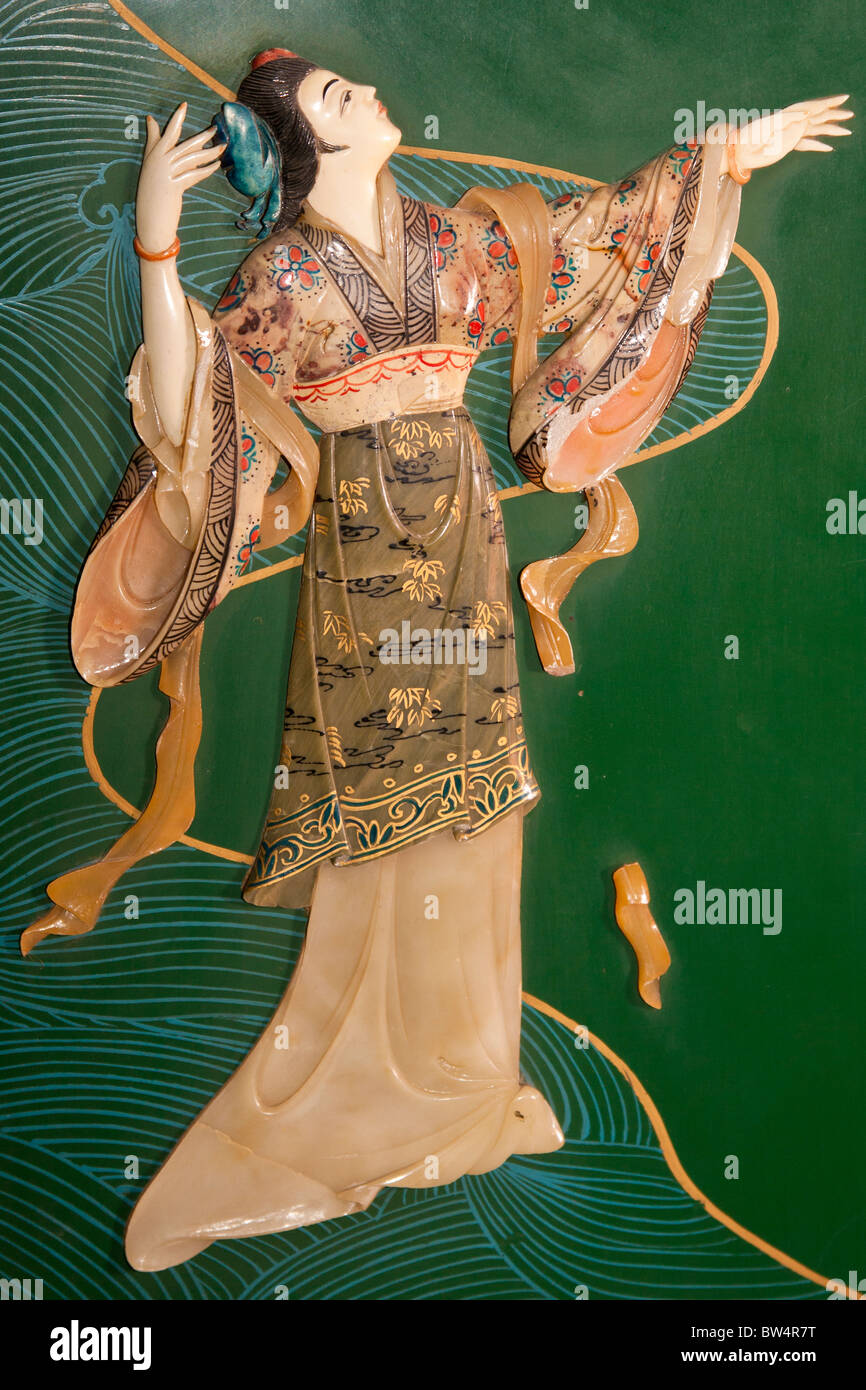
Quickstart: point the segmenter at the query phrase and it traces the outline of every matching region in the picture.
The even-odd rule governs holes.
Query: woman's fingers
[[[851,130],[842,126],[833,123],[829,124],[817,124],[809,123],[809,133],[814,136],[821,135],[849,136],[853,134]]]
[[[834,121],[840,119],[851,119],[853,112],[837,109],[849,98],[842,96],[837,97],[798,102],[782,109],[780,115],[785,123],[793,119],[803,119],[807,124],[823,121]]]
[[[751,146],[753,162],[759,165],[775,162],[790,150],[832,153],[835,146],[815,137],[824,136],[844,137],[852,133],[850,129],[836,122],[851,120],[854,113],[842,106],[849,96],[842,95],[795,103],[746,127],[741,138],[747,149]]]
[[[178,154],[192,151],[204,147],[216,134],[218,129],[214,126],[195,135],[177,145],[173,153]]]
[[[153,116],[148,114],[146,118],[146,134],[145,155],[149,154],[159,141],[160,137],[160,129],[158,124]]]
[[[801,151],[833,152],[833,146],[810,138],[804,138],[797,143],[794,148]]]
[[[785,109],[790,110],[798,109],[808,113],[822,113],[831,107],[840,105],[848,100],[848,94],[844,95],[798,102]]]
[[[176,155],[172,158],[170,166],[173,172],[183,172],[191,168],[198,167],[205,163],[219,162],[220,157],[227,146],[224,144],[216,147],[212,147],[202,150],[195,150],[185,154]]]
[[[220,168],[219,162],[209,165],[189,170],[183,173],[172,176],[172,183],[183,190],[203,181],[214,173],[218,172]]]
[[[166,124],[162,137],[164,148],[169,149],[175,146],[180,135],[187,111],[188,103],[184,101],[174,112]]]
[[[200,174],[204,177],[209,177],[210,175],[221,171],[221,165],[217,163],[204,165],[194,166],[185,169],[177,170],[169,175],[169,182],[174,186],[181,185],[191,176],[197,176]]]

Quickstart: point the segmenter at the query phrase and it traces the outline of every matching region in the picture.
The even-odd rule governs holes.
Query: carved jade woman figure
[[[532,185],[472,190],[453,208],[400,195],[387,163],[401,137],[374,91],[280,49],[262,54],[212,128],[180,143],[184,107],[160,130],[151,117],[137,200],[144,339],[134,366],[133,416],[142,440],[82,570],[71,634],[77,666],[91,684],[114,685],[162,663],[162,686],[173,700],[152,804],[102,862],[50,885],[55,909],[26,933],[25,949],[49,933],[87,931],[123,868],[182,834],[193,818],[192,770],[200,725],[196,666],[204,616],[229,594],[252,553],[309,524],[287,697],[281,764],[257,857],[242,890],[248,903],[310,910],[305,947],[277,1014],[247,1059],[190,1128],[140,1198],[127,1229],[127,1258],[141,1271],[179,1264],[217,1240],[279,1231],[365,1209],[384,1185],[431,1186],[497,1167],[511,1154],[552,1152],[565,1142],[554,1112],[519,1068],[521,991],[520,908],[522,817],[539,799],[522,721],[504,528],[490,463],[462,400],[468,373],[486,347],[513,340],[511,448],[526,477],[555,491],[586,490],[614,542],[634,529],[630,504],[613,471],[653,429],[682,382],[735,234],[741,190],[752,169],[796,148],[826,148],[814,135],[845,132],[838,100],[808,103],[701,144],[674,145],[619,182],[545,201]],[[236,187],[256,198],[250,216],[260,237],[211,313],[184,294],[176,266],[182,193],[223,166]],[[555,675],[574,669],[557,610],[568,579],[547,561],[523,576],[542,662]],[[562,339],[540,364],[536,344],[545,330]],[[322,430],[318,449],[289,405]],[[270,489],[281,455],[291,466],[286,484]]]

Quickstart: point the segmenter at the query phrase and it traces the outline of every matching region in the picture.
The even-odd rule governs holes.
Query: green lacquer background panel
[[[686,1171],[711,1200],[750,1230],[826,1276],[866,1273],[864,1026],[864,644],[866,536],[828,536],[827,500],[866,490],[863,463],[863,139],[859,132],[829,156],[796,154],[746,187],[737,239],[768,271],[779,299],[780,344],[754,399],[723,427],[627,471],[642,530],[637,550],[582,577],[565,609],[579,659],[576,676],[556,681],[541,672],[514,584],[527,738],[544,799],[525,822],[524,983],[527,991],[586,1025],[634,1069],[657,1105]],[[3,497],[50,495],[43,547],[0,536],[4,658],[3,1173],[0,1276],[42,1272],[26,1262],[58,1242],[77,1249],[55,1269],[54,1296],[269,1298],[288,1264],[295,1298],[567,1298],[582,1279],[595,1297],[825,1297],[699,1213],[671,1178],[642,1109],[597,1052],[577,1057],[566,1029],[526,1010],[526,1069],[573,1120],[568,1152],[418,1197],[389,1193],[379,1218],[226,1246],[165,1277],[135,1277],[122,1261],[121,1224],[140,1185],[123,1179],[123,1155],[140,1153],[146,1177],[257,1036],[287,979],[303,923],[240,902],[241,868],[179,845],[132,873],[91,938],[47,945],[24,963],[16,952],[17,932],[42,910],[44,882],[106,846],[128,823],[88,780],[79,739],[87,695],[69,663],[65,628],[75,573],[133,442],[121,384],[137,336],[130,213],[138,148],[123,137],[123,112],[166,114],[187,95],[204,123],[217,100],[100,4],[2,5],[3,125],[2,202]],[[439,116],[439,148],[529,161],[604,180],[620,176],[671,142],[678,107],[778,107],[801,98],[862,91],[864,8],[853,3],[707,4],[488,0],[300,0],[284,10],[264,0],[139,0],[135,13],[219,80],[235,88],[251,53],[280,43],[379,88],[408,145],[425,146],[425,117]],[[264,804],[289,656],[297,570],[246,588],[208,620],[204,675],[210,722],[199,763],[197,837],[252,851]],[[95,721],[96,746],[108,777],[137,805],[147,793],[161,705],[153,679],[101,699]],[[633,956],[614,925],[611,870],[631,858],[641,861],[674,960],[657,1014],[637,1000]],[[210,183],[184,210],[185,282],[208,303],[243,252],[233,194]],[[675,925],[674,893],[697,884],[783,890],[783,929]],[[512,569],[571,544],[573,499],[544,495],[510,501],[503,508]],[[571,1231],[568,1259],[550,1253],[554,1189],[557,1227]],[[123,892],[140,895],[140,921],[124,920]],[[674,1229],[693,1223],[694,1242],[684,1258]],[[589,765],[589,789],[574,790],[575,765]],[[92,53],[112,67],[102,95]],[[727,635],[739,636],[739,661],[723,659]],[[727,1155],[739,1156],[740,1178],[725,1180]],[[390,1261],[376,1267],[378,1244],[387,1233]]]

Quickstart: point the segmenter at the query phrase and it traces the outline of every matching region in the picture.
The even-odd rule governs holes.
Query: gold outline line
[[[756,391],[768,368],[778,344],[779,332],[778,300],[770,276],[757,259],[734,241],[732,250],[754,275],[764,296],[767,313],[766,337],[762,356],[754,375],[741,395],[730,405],[716,415],[670,440],[633,454],[619,467],[622,468],[665,453],[717,428],[744,408]]]
[[[197,79],[216,93],[231,101],[236,99],[236,93],[225,86],[155,32],[146,22],[141,19],[121,0],[107,0],[120,18],[147,40],[155,45],[174,61],[182,65]],[[479,156],[467,153],[407,146],[400,144],[394,152],[430,158],[448,159],[468,163],[483,163],[503,168],[512,168],[527,172],[538,172],[553,177],[600,186],[600,181],[586,178],[579,179],[570,172],[502,156]]]
[[[830,1281],[748,1230],[725,1213],[703,1194],[683,1168],[662,1118],[651,1097],[630,1067],[592,1032],[586,1032],[594,1047],[621,1072],[647,1113],[669,1169],[680,1186],[714,1218],[738,1236],[805,1279],[826,1288]],[[777,297],[769,275],[755,258],[734,242],[732,250],[754,274],[764,294],[768,314],[767,333],[761,361],[746,390],[729,408],[683,434],[630,457],[620,468],[663,454],[715,429],[745,407],[765,374],[777,346],[779,325]],[[584,182],[599,186],[599,181],[548,166],[500,156],[481,156],[464,152],[435,150],[399,145],[396,152],[424,158],[441,159],[538,173],[572,182]],[[180,64],[206,86],[229,101],[236,95],[154,32],[120,0],[108,0],[112,8],[130,26]],[[100,691],[93,688],[82,728],[82,742],[88,771],[102,794],[133,819],[141,814],[109,784],[101,770],[93,743],[93,724]],[[232,862],[253,863],[252,857],[183,835],[178,842]],[[303,556],[295,556],[241,578],[235,588],[302,564]],[[576,1032],[580,1026],[554,1007],[524,992],[523,1001]],[[545,490],[532,483],[500,490],[498,494],[501,501]],[[848,1289],[845,1297],[859,1299],[866,1297]]]
[[[825,1288],[830,1281],[744,1227],[716,1206],[697,1186],[684,1169],[659,1111],[648,1092],[628,1064],[587,1028],[586,1033],[593,1046],[621,1072],[647,1113],[671,1173],[683,1189],[703,1206],[709,1215],[727,1227],[735,1234],[801,1276]],[[559,1010],[525,991],[522,996],[525,1002],[575,1032],[583,1027]],[[850,1299],[866,1299],[866,1295],[854,1292],[846,1285],[846,1296]]]
[[[272,565],[264,566],[236,580],[233,589],[256,582],[273,574],[302,565],[304,558],[303,554],[291,557]]]
[[[216,93],[231,101],[235,99],[235,93],[216,80],[190,59],[171,45],[153,30],[120,0],[108,0],[111,6],[120,18],[147,40],[155,45],[170,58],[184,67],[197,79]]]
[[[591,1043],[622,1074],[646,1112],[660,1145],[663,1157],[673,1177],[688,1195],[701,1204],[710,1216],[765,1254],[804,1278],[826,1289],[830,1281],[750,1231],[724,1212],[701,1191],[686,1172],[677,1154],[663,1119],[651,1096],[627,1063],[591,1031],[586,1030]],[[101,690],[93,688],[83,722],[82,741],[88,771],[103,795],[132,819],[141,813],[111,786],[101,769],[94,747],[93,736],[94,717]],[[252,857],[184,835],[177,842],[230,861],[252,864]],[[574,1032],[583,1027],[553,1006],[524,991],[522,997],[525,1002]],[[865,1299],[866,1295],[851,1291],[846,1285],[846,1298]]]
[[[103,772],[95,748],[93,735],[96,709],[102,689],[93,687],[82,725],[82,746],[88,772],[102,795],[132,819],[136,819],[141,815],[141,811],[124,798],[110,783]],[[181,843],[217,857],[237,863],[252,864],[254,857],[183,834],[174,843]]]
[[[764,297],[767,314],[766,338],[760,361],[746,389],[732,404],[699,425],[682,431],[671,439],[631,455],[620,465],[617,471],[676,449],[716,429],[743,409],[755,393],[767,371],[778,344],[779,332],[778,300],[770,276],[760,262],[735,241],[731,249],[753,274]],[[302,554],[269,566],[265,566],[237,580],[235,588],[267,578],[276,573],[301,565],[304,559]],[[500,502],[547,491],[528,482],[497,490]]]
[[[458,151],[435,150],[425,147],[407,146],[400,144],[394,153],[414,155],[421,158],[444,159],[462,163],[473,163],[542,174],[551,177],[572,182],[588,183],[597,188],[602,186],[601,181],[582,176],[550,166],[542,165],[533,162],[492,155],[482,155]]]
[[[763,295],[767,314],[766,337],[760,361],[746,389],[732,404],[700,424],[682,431],[670,439],[644,450],[635,451],[616,469],[617,473],[624,468],[668,452],[716,429],[743,409],[754,394],[767,371],[778,344],[779,332],[778,300],[770,276],[760,262],[735,241],[731,250],[753,274]],[[546,490],[531,483],[500,490],[498,494],[500,501]]]
[[[619,466],[623,468],[670,451],[717,428],[745,407],[765,375],[778,343],[779,329],[778,302],[771,279],[761,264],[735,241],[731,251],[752,271],[763,293],[767,310],[767,332],[761,360],[747,388],[734,403],[710,419],[662,443],[634,453]],[[588,183],[599,188],[601,181],[550,166],[499,156],[407,146],[400,144],[395,152],[428,159],[446,159],[456,162],[477,164],[536,173],[574,183]],[[116,13],[135,30],[188,70],[198,80],[229,101],[237,95],[213,78],[198,65],[164,40],[120,0],[108,0]],[[265,567],[241,579],[238,584],[255,582],[277,572],[300,565],[303,557],[292,557],[273,566]],[[500,502],[546,490],[528,482],[497,491]]]

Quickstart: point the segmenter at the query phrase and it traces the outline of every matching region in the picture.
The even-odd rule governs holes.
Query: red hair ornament
[[[260,52],[254,57],[251,64],[251,71],[268,62],[281,58],[299,57],[299,55],[290,50],[281,48],[274,48]]]

